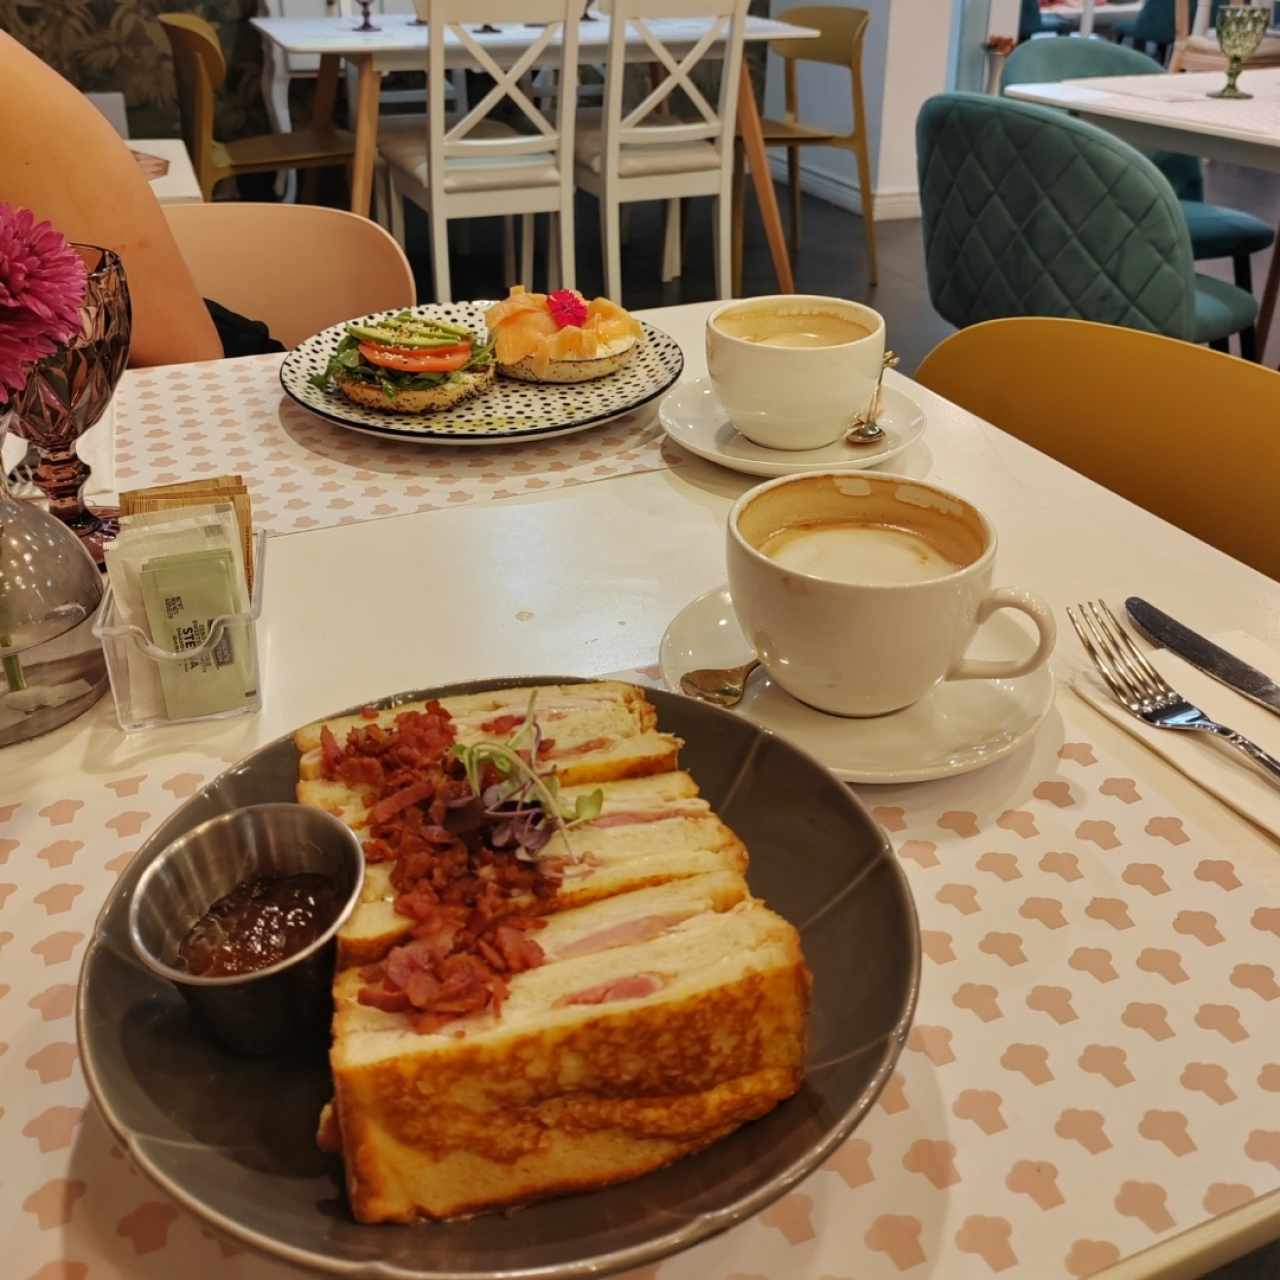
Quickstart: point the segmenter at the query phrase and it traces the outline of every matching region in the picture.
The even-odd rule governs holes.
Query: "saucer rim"
[[[1043,677],[1045,684],[1043,702],[1033,720],[1011,740],[981,759],[963,763],[871,772],[846,768],[830,763],[820,745],[788,738],[818,760],[838,778],[847,783],[884,786],[933,781],[962,776],[990,766],[1010,756],[1034,736],[1049,717],[1055,707],[1058,681],[1048,661],[1044,665],[1015,679],[1024,680]],[[677,621],[710,597],[723,595],[731,603],[728,584],[724,582],[701,593],[676,611],[669,621],[659,642],[657,662],[663,689],[681,694],[677,677],[673,685],[664,656],[671,632]],[[892,712],[882,717],[843,717],[822,711],[790,695],[786,695],[813,715],[829,720],[860,719],[886,720],[901,712]],[[754,720],[758,727],[779,737],[788,737],[782,730],[762,720]],[[973,681],[965,683],[983,684],[997,681]],[[736,707],[727,709],[740,715]]]
[[[871,453],[857,460],[772,461],[768,459],[743,459],[726,454],[703,442],[691,443],[679,433],[688,429],[680,426],[667,406],[673,397],[698,386],[710,386],[709,375],[700,375],[679,381],[659,400],[658,420],[666,437],[680,447],[705,460],[743,474],[774,478],[817,470],[848,471],[863,470],[895,459],[920,440],[928,427],[928,416],[924,408],[914,396],[896,386],[885,384],[884,393],[904,401],[920,420],[919,429],[907,439],[881,452]],[[799,454],[811,451],[777,451],[793,459]]]

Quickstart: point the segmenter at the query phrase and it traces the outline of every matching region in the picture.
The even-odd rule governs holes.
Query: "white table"
[[[358,34],[351,18],[252,18],[252,24],[286,56],[319,55],[321,60],[313,116],[316,126],[329,126],[333,120],[339,59],[350,61],[358,68],[351,208],[355,212],[368,215],[377,138],[379,109],[378,76],[391,71],[423,70],[428,48],[428,29],[407,16],[383,15],[377,19],[378,32]],[[794,280],[748,65],[743,63],[738,107],[738,124],[780,287],[785,292],[795,292]],[[660,19],[649,24],[654,36],[677,56],[693,47],[711,25],[707,19]],[[478,43],[501,65],[510,65],[530,43],[528,29],[507,24],[490,33],[473,33]],[[603,63],[607,58],[610,22],[602,15],[580,25],[579,48],[582,63]],[[746,21],[745,39],[752,42],[814,37],[816,30],[753,16]],[[451,36],[446,56],[447,66],[463,68],[475,65],[463,45]],[[628,32],[628,56],[638,62],[653,61],[653,54],[638,33]]]
[[[1255,96],[1249,100],[1215,100],[1205,96],[1224,82],[1223,72],[1194,72],[1165,77],[1145,76],[1107,77],[1011,86],[1004,91],[1010,97],[1065,109],[1147,151],[1163,150],[1184,152],[1280,174],[1280,68],[1246,69],[1241,76],[1241,87]],[[1280,288],[1280,252],[1273,254],[1260,303],[1257,331],[1259,352],[1264,354]]]
[[[85,876],[118,848],[117,835],[144,835],[191,785],[190,763],[207,772],[319,714],[395,689],[520,672],[596,674],[652,663],[666,622],[687,600],[724,580],[723,527],[728,506],[753,481],[695,459],[673,470],[586,484],[539,497],[469,506],[278,537],[271,540],[263,630],[265,707],[256,718],[122,737],[107,703],[46,739],[5,750],[0,781],[0,822],[9,803],[34,794],[40,812],[74,836],[77,787],[112,791],[73,866],[51,846],[41,854],[60,878]],[[1172,611],[1215,628],[1240,628],[1280,647],[1280,586],[1163,522],[892,372],[889,378],[918,398],[930,417],[927,433],[893,467],[955,488],[987,510],[1001,534],[998,579],[1040,591],[1055,608],[1100,595],[1116,601],[1137,588]],[[227,1262],[176,1213],[172,1231],[138,1259],[120,1239],[136,1228],[121,1208],[95,1210],[90,1195],[64,1230],[66,1258],[88,1261],[90,1280],[169,1280],[180,1264],[211,1280],[287,1280],[284,1269],[246,1254]],[[1210,849],[1228,851],[1236,867],[1273,868],[1276,846],[1088,708],[1063,683],[1057,705],[1122,774],[1207,834]],[[838,1255],[821,1254],[822,1232],[840,1233],[840,1219],[815,1216],[817,1235],[806,1244],[803,1197],[766,1228],[746,1226],[658,1269],[659,1280],[737,1273],[803,1280],[844,1272]],[[1165,1228],[1152,1247],[1122,1250],[1109,1280],[1194,1275],[1280,1234],[1280,1190],[1180,1234]],[[1058,739],[1048,724],[1035,751],[962,780],[861,791],[887,822],[904,805],[998,813],[1023,806],[1036,780],[1052,774]],[[915,1196],[933,1204],[947,1235],[927,1241],[941,1248],[957,1231],[944,1206],[951,1191],[880,1163],[876,1181],[839,1202],[849,1212],[872,1196],[895,1213],[911,1213]],[[996,1185],[1003,1213],[1015,1213],[1020,1264],[1010,1276],[1062,1276],[1061,1253],[1036,1255],[1041,1209]],[[704,373],[701,336],[708,304],[642,313],[682,341],[689,378]],[[61,1157],[42,1155],[41,1177],[106,1177],[112,1167],[100,1132]],[[30,1073],[21,1075],[30,1013],[21,987],[7,1001],[16,1047],[6,1060],[21,1088],[7,1097],[14,1126],[23,1124]],[[1147,1176],[1151,1154],[1116,1122],[1098,1177]],[[1010,831],[967,845],[963,831],[930,830],[942,878],[975,847],[1017,847]],[[947,1114],[932,1116],[970,1177],[983,1159],[983,1135]],[[983,1262],[952,1250],[925,1274],[967,1280],[991,1274]],[[147,1199],[147,1222],[167,1213],[163,1195],[122,1177],[120,1194]],[[48,1250],[52,1235],[15,1210],[21,1230],[18,1249]],[[970,958],[960,953],[945,972],[926,966],[926,987],[959,982]],[[785,1263],[748,1252],[781,1231],[794,1247]],[[58,929],[92,920],[94,881],[74,913],[63,912]],[[1064,636],[1053,664],[1066,677],[1080,661],[1074,641]],[[1179,1163],[1165,1153],[1163,1180],[1176,1192]],[[1169,1068],[1176,1073],[1187,1054],[1170,1040]],[[1087,1238],[1092,1222],[1076,1216],[1073,1233]],[[1265,1030],[1265,1008],[1250,1007],[1251,1020]],[[898,1273],[882,1256],[876,1277]],[[58,1100],[47,1088],[38,1105]]]
[[[168,162],[168,169],[163,175],[149,179],[153,191],[161,204],[201,203],[203,198],[186,145],[181,139],[131,139],[126,140],[130,150],[141,155],[150,155]]]

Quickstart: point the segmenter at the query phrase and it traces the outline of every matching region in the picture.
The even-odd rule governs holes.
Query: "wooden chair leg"
[[[875,202],[867,144],[863,137],[856,149],[860,199],[866,244],[868,283],[874,288],[878,283],[878,260],[875,223]]]
[[[796,145],[787,147],[788,157],[788,173],[790,192],[790,247],[793,254],[798,251],[800,239],[801,197],[800,166],[800,147]]]
[[[1210,341],[1208,345],[1214,350],[1224,353],[1230,354],[1230,343],[1228,338],[1222,338]]]
[[[716,296],[721,299],[733,297],[733,256],[732,199],[719,194],[714,200],[714,237]]]
[[[1239,337],[1240,355],[1243,360],[1258,363],[1259,357],[1256,331],[1254,325],[1240,331]]]
[[[663,263],[661,277],[663,283],[668,283],[679,278],[682,271],[682,232],[681,207],[683,202],[678,198],[668,199],[665,206],[665,221]]]
[[[452,301],[449,253],[448,222],[442,210],[432,209],[429,213],[431,227],[433,275],[437,303],[448,303]]]
[[[562,211],[555,215],[554,235],[558,238],[557,249],[557,288],[576,289],[576,263],[575,214],[572,191]]]
[[[732,192],[732,297],[742,296],[744,250],[745,199],[747,175],[740,147],[735,157]]]
[[[521,220],[520,281],[527,291],[532,291],[533,287],[536,214],[524,214]]]
[[[622,306],[621,238],[626,209],[610,196],[607,189],[602,189],[600,200],[601,237],[605,268],[605,295]]]
[[[514,215],[506,215],[503,219],[503,262],[504,280],[514,282],[517,278],[517,260],[515,236],[515,222]]]

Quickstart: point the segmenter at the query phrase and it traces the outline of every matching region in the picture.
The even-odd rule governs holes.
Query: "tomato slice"
[[[362,357],[373,365],[391,370],[412,373],[447,373],[463,368],[472,357],[471,343],[461,343],[448,347],[433,348],[426,350],[361,342],[358,349]]]

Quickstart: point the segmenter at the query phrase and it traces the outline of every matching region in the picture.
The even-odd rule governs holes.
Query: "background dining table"
[[[1280,972],[1280,867],[1275,842],[1096,713],[1071,688],[1085,662],[1067,633],[1052,660],[1059,682],[1054,708],[1029,744],[983,771],[928,783],[855,789],[890,836],[912,885],[923,931],[924,971],[915,1025],[889,1085],[859,1130],[824,1165],[768,1210],[683,1254],[631,1273],[629,1280],[874,1280],[902,1275],[1188,1277],[1280,1234],[1280,1052],[1271,1033]],[[649,683],[666,623],[692,598],[724,581],[724,516],[752,480],[662,445],[652,413],[532,448],[444,449],[367,439],[296,410],[275,383],[279,356],[127,372],[114,410],[114,483],[122,488],[160,476],[243,472],[269,540],[261,637],[264,708],[254,717],[122,736],[106,699],[77,723],[0,756],[1,1139],[6,1152],[7,1272],[18,1280],[280,1280],[297,1272],[212,1231],[151,1184],[93,1110],[77,1061],[73,1016],[77,967],[101,901],[140,843],[188,794],[256,747],[332,710],[393,691],[490,676],[619,673]],[[1054,607],[1137,592],[1205,631],[1241,630],[1280,650],[1280,586],[896,374],[888,376],[928,413],[928,430],[892,467],[955,489],[987,510],[1001,538],[996,581],[1035,589]],[[681,341],[690,378],[705,374],[701,335],[709,305],[640,313]]]
[[[366,216],[369,212],[380,110],[379,76],[393,72],[425,69],[429,28],[408,15],[379,15],[377,32],[357,33],[351,18],[254,17],[253,26],[287,55],[319,55],[320,67],[311,121],[319,128],[333,124],[340,60],[347,60],[358,70],[354,112],[355,150],[352,164],[351,210]],[[781,291],[795,292],[794,277],[764,142],[762,126],[748,62],[742,62],[737,124]],[[711,19],[655,19],[646,25],[676,58],[688,53],[711,27]],[[531,42],[527,27],[502,23],[491,31],[472,31],[473,38],[500,65],[510,65]],[[582,63],[602,65],[607,61],[610,21],[607,15],[597,15],[581,23],[579,49]],[[751,42],[817,37],[817,30],[766,18],[747,17],[744,40]],[[451,67],[479,69],[462,43],[451,36],[445,62]],[[651,62],[654,54],[638,32],[628,28],[628,57],[638,62]],[[553,40],[546,55],[549,60],[557,57]],[[706,56],[715,56],[715,42]]]
[[[1280,173],[1280,68],[1256,68],[1243,71],[1240,86],[1253,96],[1245,100],[1209,99],[1208,93],[1223,86],[1225,73],[1218,71],[1183,73],[1160,77],[1146,75],[1076,79],[1053,83],[1011,85],[1004,91],[1009,97],[1065,109],[1145,150],[1182,152],[1273,173]],[[1273,254],[1260,301],[1257,329],[1259,352],[1265,352],[1280,292],[1280,251]]]

